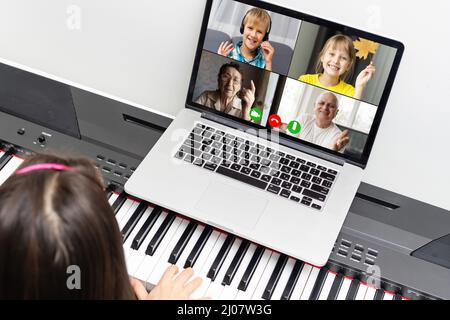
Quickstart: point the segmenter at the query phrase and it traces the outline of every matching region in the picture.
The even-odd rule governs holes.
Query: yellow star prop
[[[369,54],[375,54],[377,50],[379,47],[379,43],[374,42],[366,39],[360,38],[358,38],[360,39],[353,42],[353,43],[356,50],[357,51],[356,56],[361,59],[367,59]]]

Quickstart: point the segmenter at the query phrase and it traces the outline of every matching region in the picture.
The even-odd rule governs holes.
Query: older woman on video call
[[[256,89],[252,80],[251,83],[251,87],[248,89],[242,87],[243,80],[243,76],[238,64],[231,62],[221,66],[218,76],[218,89],[211,91],[204,91],[195,101],[195,102],[202,105],[225,113],[229,115],[241,118],[250,122],[250,110],[255,100],[255,95]]]
[[[328,92],[324,92],[317,97],[314,108],[314,115],[306,114],[300,115],[299,120],[302,128],[300,133],[296,135],[292,135],[287,131],[287,127],[286,123],[281,126],[281,130],[288,134],[309,142],[343,153],[349,141],[349,133],[346,129],[343,133],[333,121],[337,114],[338,110],[338,100],[335,94]]]

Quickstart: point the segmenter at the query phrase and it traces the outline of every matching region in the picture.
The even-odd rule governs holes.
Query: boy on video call
[[[257,67],[272,71],[272,61],[275,50],[269,42],[268,39],[271,27],[271,19],[267,11],[259,8],[255,8],[248,10],[243,19],[240,31],[243,36],[242,40],[235,45],[231,42],[226,41],[221,43],[218,49],[218,54],[246,63],[253,65]]]

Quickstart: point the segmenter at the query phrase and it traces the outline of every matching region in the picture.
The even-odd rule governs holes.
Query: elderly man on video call
[[[302,128],[300,134],[292,135],[287,129],[287,125],[284,123],[280,129],[290,135],[309,142],[343,153],[349,141],[349,134],[348,130],[342,132],[333,121],[337,114],[338,110],[338,100],[335,94],[328,92],[324,92],[318,96],[315,102],[314,111],[314,115],[306,114],[300,115],[299,120]]]

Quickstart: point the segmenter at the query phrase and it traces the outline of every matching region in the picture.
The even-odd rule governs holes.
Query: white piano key
[[[205,228],[204,225],[197,225],[192,235],[182,253],[177,261],[176,265],[178,266],[179,270],[184,270],[184,266],[187,259],[189,255],[193,249],[196,243],[200,237],[202,233]]]
[[[327,300],[329,294],[331,290],[331,288],[336,277],[336,276],[334,273],[328,272],[324,283],[321,291],[319,295],[318,300]]]
[[[284,290],[285,289],[290,276],[293,270],[296,260],[292,258],[289,258],[284,268],[276,287],[272,295],[271,300],[280,300]]]
[[[224,288],[222,284],[225,274],[234,257],[238,250],[242,240],[238,238],[236,238],[233,243],[220,269],[214,281],[211,282],[209,287],[206,293],[206,296],[217,300]]]
[[[0,172],[0,186],[11,176],[20,165],[23,161],[24,160],[17,157],[12,157],[8,162],[3,168]]]
[[[246,291],[243,291],[239,290],[236,299],[239,300],[250,300],[258,286],[260,280],[264,273],[268,263],[272,255],[273,251],[269,250],[270,249],[265,249],[256,269],[255,270],[253,275],[247,287]]]
[[[316,280],[321,269],[316,267],[313,267],[309,276],[307,282],[300,298],[300,300],[309,300],[309,296],[310,297],[315,284]]]
[[[295,285],[291,295],[290,300],[299,300],[302,295],[308,279],[313,267],[312,266],[308,264],[304,264],[296,284]]]
[[[393,300],[394,298],[394,294],[390,292],[386,291],[384,293],[383,300]]]
[[[234,300],[238,293],[238,287],[241,280],[252,258],[257,247],[258,246],[254,244],[250,244],[240,264],[230,285],[226,285],[219,299],[224,300]]]
[[[252,296],[252,300],[263,300],[262,296],[267,285],[274,270],[280,255],[278,252],[273,252],[264,272],[261,277],[257,287],[254,292]]]
[[[364,297],[364,300],[374,300],[377,289],[371,286],[368,286],[366,293]]]
[[[207,278],[207,274],[220,250],[227,236],[226,234],[220,233],[217,240],[214,245],[209,254],[206,260],[201,268],[200,272],[197,273],[198,268],[194,264],[194,273],[203,280],[200,286],[191,296],[191,298],[196,299],[204,297],[211,283],[211,279]]]
[[[175,218],[175,219],[170,226],[160,243],[156,250],[152,256],[150,256],[149,263],[147,263],[145,267],[147,272],[145,280],[148,285],[156,285],[159,279],[156,280],[156,282],[150,282],[149,280],[155,281],[155,279],[150,277],[156,266],[160,261],[162,255],[165,251],[168,245],[172,239],[181,222],[181,219]]]
[[[146,260],[150,260],[150,256],[146,256],[145,252],[151,240],[165,219],[167,215],[167,211],[162,211],[158,218],[155,222],[153,226],[141,245],[137,251],[133,256],[130,264],[132,268],[129,272],[134,277],[140,280],[145,281],[146,277],[144,279],[144,273],[146,273],[145,269],[141,270],[139,268]]]
[[[355,297],[355,300],[364,300],[364,297],[367,291],[368,286],[363,283],[360,283],[357,293]]]
[[[345,277],[344,278],[336,300],[346,300],[347,295],[350,288],[351,282],[352,284],[352,279]]]
[[[216,243],[218,240],[221,233],[219,231],[215,230],[211,233],[211,234],[203,248],[198,256],[196,261],[193,267],[194,273],[194,277],[200,276],[200,273],[202,270],[209,257],[212,253],[213,248],[214,248]]]
[[[171,265],[168,261],[171,253],[173,250],[179,239],[182,235],[186,228],[189,222],[188,220],[177,217],[173,223],[172,227],[175,227],[175,225],[178,225],[175,232],[167,246],[161,254],[160,257],[155,266],[154,269],[148,278],[146,282],[153,284],[157,284],[162,276],[165,270]],[[167,233],[165,237],[169,236]],[[183,269],[179,269],[180,271]]]
[[[134,203],[134,201],[130,199],[127,199],[123,204],[116,215],[116,220],[119,225],[119,221],[120,223],[121,218],[127,214],[131,207]]]
[[[152,212],[153,208],[149,207],[148,207],[138,222],[130,235],[127,240],[124,244],[124,248],[126,260],[128,268],[128,270],[131,270],[129,266],[129,263],[131,263],[132,258],[134,254],[138,251],[136,250],[131,248],[134,239],[141,228],[150,215],[151,211]]]
[[[137,208],[140,202],[134,201],[131,206],[127,213],[118,221],[119,229],[120,230],[122,230]]]
[[[118,195],[120,194],[112,193],[108,200],[109,204],[112,206],[117,198],[120,196]]]

